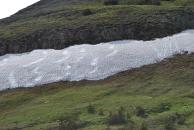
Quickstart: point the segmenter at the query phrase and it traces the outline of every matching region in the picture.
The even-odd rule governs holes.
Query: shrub
[[[159,0],[150,0],[150,4],[153,5],[160,5],[161,3],[161,1]]]
[[[140,5],[160,5],[161,3],[161,1],[159,0],[137,0],[137,2],[136,3]]]
[[[111,115],[108,120],[108,124],[113,125],[121,124],[126,123],[126,120],[124,115],[121,115],[118,113]]]
[[[148,130],[148,128],[146,124],[144,123],[142,123],[140,129],[141,130]]]
[[[63,117],[59,119],[59,130],[76,130],[86,125],[86,122],[82,122],[76,119],[75,119],[68,117]]]
[[[164,129],[167,130],[176,130],[175,126],[176,120],[176,114],[171,116],[165,120],[165,124]]]
[[[104,114],[103,108],[102,110],[101,108],[98,112],[98,114],[103,116]]]
[[[159,112],[162,112],[170,110],[170,107],[171,105],[167,103],[161,103],[159,106]]]
[[[177,124],[182,125],[184,125],[186,120],[186,116],[182,114],[177,113],[175,114],[176,116]]]
[[[186,116],[183,114],[176,113],[170,116],[170,117],[165,120],[165,126],[166,130],[171,130],[169,129],[174,130],[175,130],[175,124],[184,125],[186,120]]]
[[[167,123],[166,125],[165,123],[165,128],[163,129],[168,130],[176,130],[175,125],[172,123]]]
[[[104,0],[104,5],[118,5],[118,0]]]
[[[142,117],[146,117],[146,112],[144,108],[140,107],[136,107],[136,116]]]
[[[131,119],[131,114],[129,113],[126,114],[127,118],[127,119]]]
[[[110,125],[114,125],[126,123],[127,119],[126,121],[125,111],[124,113],[124,109],[122,106],[118,111],[118,112],[114,114],[113,115],[111,111],[110,113],[108,121],[109,126]]]
[[[118,129],[119,130],[137,130],[138,129],[139,130],[138,127],[134,122],[130,121],[131,122],[127,122],[129,123],[122,128]]]
[[[87,16],[92,14],[92,11],[90,9],[87,9],[83,10],[82,14],[85,16]]]
[[[67,118],[63,118],[63,119],[58,120],[60,121],[59,124],[59,130],[71,130],[69,129],[73,130],[77,130],[78,128],[77,124],[75,124],[77,123],[72,120]]]
[[[161,113],[166,111],[170,110],[171,104],[167,103],[162,103],[157,106],[151,109],[149,112]]]
[[[89,104],[89,106],[87,108],[88,113],[93,114],[97,113],[96,112],[96,111],[95,107],[91,104]]]
[[[179,125],[184,125],[186,120],[185,116],[181,115],[183,116],[180,116],[177,122]]]

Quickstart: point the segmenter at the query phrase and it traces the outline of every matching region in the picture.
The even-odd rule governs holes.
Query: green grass
[[[116,113],[121,106],[125,108],[125,112],[132,116],[126,121],[133,121],[136,127],[140,127],[141,123],[145,122],[150,130],[163,130],[166,122],[178,114],[183,115],[186,120],[184,124],[179,124],[175,123],[175,127],[179,130],[193,130],[194,126],[193,122],[194,118],[194,55],[178,55],[175,57],[157,64],[145,66],[140,68],[118,74],[104,80],[98,81],[64,82],[45,85],[33,88],[23,89],[16,89],[0,92],[0,130],[16,129],[15,127],[26,130],[51,129],[56,130],[59,122],[57,121],[62,117],[78,118],[76,120],[86,122],[86,125],[81,128],[83,130],[104,130],[107,126],[108,117],[110,112]],[[171,24],[166,28],[166,33],[174,29],[167,28],[173,26],[180,27],[186,25],[188,21],[181,19],[182,13],[179,14],[180,10],[185,11],[193,9],[194,2],[189,0],[162,1],[160,6],[150,5],[138,5],[131,0],[121,1],[119,5],[111,6],[104,6],[100,1],[74,4],[70,3],[66,4],[61,0],[55,0],[59,2],[48,1],[46,4],[24,10],[20,12],[12,17],[5,20],[6,22],[0,24],[0,38],[7,39],[16,39],[28,35],[37,31],[61,29],[76,29],[80,30],[93,27],[114,27],[117,25],[128,24],[132,26],[136,26],[144,24],[155,27],[160,24],[164,27],[162,21]],[[146,110],[147,118],[137,117],[135,113],[137,106],[140,106]],[[95,114],[89,114],[86,109],[90,103],[96,108],[97,112],[102,111],[106,114],[103,115]],[[81,13],[86,9],[90,9],[93,14],[85,16]],[[128,124],[110,126],[112,130],[116,130],[120,127],[123,127]],[[169,21],[169,18],[176,18]]]
[[[9,38],[16,39],[19,37],[30,34],[34,32],[47,29],[47,30],[52,29],[66,28],[73,29],[83,27],[90,25],[94,26],[106,24],[112,25],[116,24],[131,23],[131,19],[134,19],[138,23],[139,17],[143,17],[145,15],[159,12],[162,10],[164,11],[172,17],[176,17],[168,11],[170,10],[176,10],[181,8],[179,7],[192,6],[193,9],[194,2],[190,0],[161,1],[161,6],[149,5],[137,5],[134,1],[130,0],[124,1],[121,0],[119,5],[111,6],[104,6],[102,1],[97,0],[92,2],[77,2],[76,4],[69,2],[69,4],[63,1],[59,0],[54,4],[52,1],[38,6],[38,5],[33,8],[28,8],[5,20],[0,26],[0,38],[8,39]],[[82,12],[86,9],[90,9],[93,13],[92,15],[88,16],[83,16]]]
[[[150,130],[163,130],[166,120],[175,117],[177,113],[184,116],[186,120],[184,124],[175,124],[176,130],[192,130],[194,127],[193,121],[194,121],[194,77],[194,55],[178,55],[172,58],[156,64],[146,66],[121,73],[104,80],[96,81],[64,82],[50,84],[32,88],[26,88],[16,89],[0,92],[0,129],[5,130],[16,126],[25,130],[51,129],[55,130],[58,125],[58,120],[62,117],[77,117],[77,119],[88,123],[81,129],[84,130],[102,130],[106,128],[108,116],[110,111],[114,113],[122,106],[131,117],[127,121],[132,120],[136,126],[140,126],[141,122],[145,122]],[[147,117],[145,118],[137,117],[135,113],[135,108],[139,106],[145,109]],[[89,104],[92,104],[95,108],[97,112],[102,111],[106,114],[103,115],[95,114],[90,114],[86,111]],[[113,130],[125,126],[123,124],[110,126]]]

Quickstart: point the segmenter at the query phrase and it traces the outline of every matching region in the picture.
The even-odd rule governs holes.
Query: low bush
[[[98,112],[99,115],[104,116],[104,112],[103,109],[100,109]]]
[[[171,116],[165,120],[164,129],[165,130],[176,130],[175,125],[176,121],[177,123],[177,118],[176,114]]]
[[[91,10],[90,9],[87,9],[83,10],[82,14],[85,16],[87,16],[93,14]]]
[[[171,123],[166,123],[168,124],[165,124],[164,130],[176,130],[175,125]]]
[[[118,5],[119,4],[118,0],[104,0],[104,5]]]
[[[127,4],[132,5],[160,5],[161,4],[161,0],[129,0],[131,1],[127,2]]]
[[[122,107],[118,110],[119,111],[113,114],[114,113],[110,112],[108,122],[109,125],[115,125],[122,124],[126,123],[127,119],[126,118],[125,112],[123,107]]]
[[[171,107],[171,104],[169,103],[162,103],[158,105],[159,106],[154,107],[149,110],[149,113],[161,113],[167,111],[169,111]]]
[[[139,106],[140,107],[136,107],[136,116],[141,117],[146,117],[146,115],[147,117],[146,112],[144,108]]]
[[[173,119],[170,119],[174,121],[174,123],[181,125],[184,125],[186,120],[186,115],[177,113],[175,113],[171,118]],[[172,122],[173,121],[171,121],[171,122]]]
[[[86,122],[83,122],[77,119],[72,118],[68,117],[63,117],[59,119],[59,130],[76,130],[81,128],[85,126],[86,124]]]
[[[131,122],[129,123],[124,127],[119,129],[122,130],[136,130],[137,128],[137,127],[133,122]]]
[[[142,5],[160,5],[161,3],[160,2],[162,1],[158,0],[139,0],[139,4]]]
[[[182,125],[184,125],[186,120],[186,116],[184,115],[177,114],[177,116],[178,120],[177,118],[177,124]]]
[[[91,104],[89,104],[89,106],[87,108],[87,112],[91,114],[95,114],[96,112],[96,111],[95,107]]]
[[[146,124],[144,123],[142,123],[140,129],[141,130],[148,130],[148,128]]]

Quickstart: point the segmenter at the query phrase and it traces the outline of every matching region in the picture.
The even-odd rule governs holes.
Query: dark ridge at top
[[[9,53],[18,53],[31,51],[35,49],[45,49],[49,48],[56,49],[61,49],[73,45],[87,43],[93,44],[116,40],[128,39],[149,40],[155,38],[163,37],[177,33],[186,29],[194,28],[194,2],[186,0],[175,0],[171,1],[159,0],[118,0],[116,4],[111,4],[111,0],[42,0],[18,12],[10,17],[0,20],[0,56]]]

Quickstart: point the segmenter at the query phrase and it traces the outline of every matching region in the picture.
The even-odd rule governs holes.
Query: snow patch
[[[115,74],[119,72],[134,68],[140,67],[144,65],[155,63],[169,57],[173,56],[174,54],[181,53],[184,51],[188,51],[189,53],[194,52],[194,30],[188,30],[181,33],[171,36],[163,38],[150,41],[144,41],[128,40],[116,41],[94,45],[90,45],[86,44],[73,46],[60,50],[47,49],[41,50],[35,50],[29,53],[4,55],[0,57],[0,90],[8,88],[23,87],[29,87],[49,83],[56,82],[61,80],[66,81],[77,81],[85,79],[90,80],[99,80]]]

